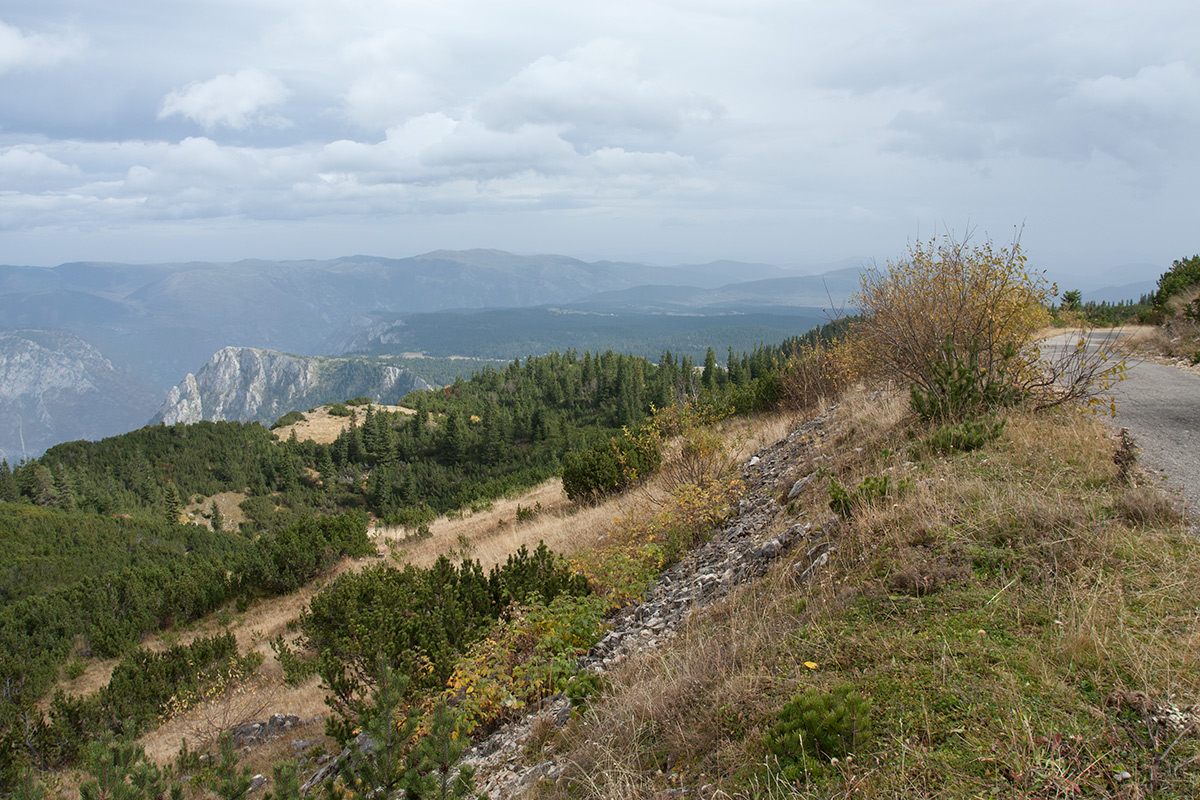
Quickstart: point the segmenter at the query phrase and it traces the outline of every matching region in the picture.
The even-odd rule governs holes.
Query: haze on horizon
[[[1200,49],[1200,7],[1182,0],[986,3],[759,0],[561,2],[237,0],[95,3],[78,0],[10,0],[0,19],[0,263],[48,266],[75,260],[161,261],[322,258],[359,253],[398,257],[436,249],[489,248],[663,264],[733,259],[795,265],[898,256],[909,238],[971,228],[1006,242],[1020,223],[1032,266],[1102,285],[1153,279],[1176,259],[1197,252],[1194,188],[1200,178]]]

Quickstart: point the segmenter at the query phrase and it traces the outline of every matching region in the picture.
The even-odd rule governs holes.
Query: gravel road
[[[1169,366],[1149,362],[1129,360],[1127,379],[1114,388],[1117,405],[1116,427],[1127,427],[1140,451],[1140,462],[1143,468],[1162,477],[1164,485],[1184,499],[1185,510],[1196,531],[1200,534],[1200,376]],[[1046,348],[1073,346],[1076,339],[1070,334],[1047,339]],[[1090,334],[1090,341],[1098,343],[1113,340],[1119,333],[1101,331]]]

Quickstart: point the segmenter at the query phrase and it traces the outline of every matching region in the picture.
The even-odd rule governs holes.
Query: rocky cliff
[[[172,388],[152,422],[171,424],[178,422],[190,423],[203,420],[254,421],[269,423],[291,410],[303,410],[326,403],[366,395],[381,403],[395,403],[412,390],[431,388],[423,379],[383,358],[334,358],[290,355],[274,351],[245,347],[226,347],[216,353],[198,373],[188,374],[180,384]]]
[[[94,347],[71,333],[49,330],[0,331],[0,456],[11,463],[38,456],[48,447],[58,442],[79,439],[95,439],[124,432],[141,425],[154,406],[153,393],[120,371]]]

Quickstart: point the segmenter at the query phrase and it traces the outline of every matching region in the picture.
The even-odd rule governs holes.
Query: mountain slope
[[[83,438],[97,438],[139,427],[153,408],[153,395],[149,390],[118,370],[96,349],[76,336],[62,331],[42,330],[0,331],[0,456],[12,463],[24,458],[36,456],[57,442]]]
[[[413,390],[430,388],[427,383],[407,370],[387,363],[386,359],[305,357],[246,347],[226,347],[216,353],[197,374],[189,373],[182,382],[171,390],[152,422],[170,424],[210,420],[271,422],[291,410],[304,410],[317,405],[363,395],[382,403],[394,403]]]

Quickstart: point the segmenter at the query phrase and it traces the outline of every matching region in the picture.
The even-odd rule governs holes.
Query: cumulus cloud
[[[233,74],[224,74],[203,82],[193,82],[178,90],[171,92],[164,99],[157,118],[162,119],[177,115],[187,118],[211,130],[220,126],[242,130],[258,124],[281,128],[289,124],[284,118],[266,113],[268,109],[283,103],[290,93],[280,80],[259,70],[247,69]]]
[[[9,186],[15,185],[20,181],[36,181],[76,178],[81,174],[77,168],[50,157],[29,147],[12,147],[0,152],[0,175]]]
[[[1109,74],[1097,78],[1082,80],[1074,88],[1070,98],[1081,104],[1123,116],[1151,113],[1160,118],[1193,119],[1200,117],[1200,77],[1190,65],[1181,60],[1164,65],[1150,65],[1142,68],[1133,76],[1125,78]]]
[[[28,34],[15,27],[0,21],[0,73],[21,68],[50,66],[79,54],[85,46],[85,40],[77,34],[60,35],[40,34],[36,33]]]

